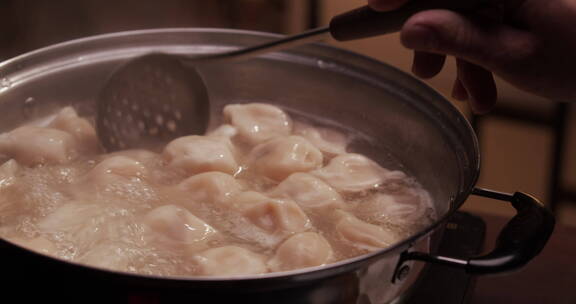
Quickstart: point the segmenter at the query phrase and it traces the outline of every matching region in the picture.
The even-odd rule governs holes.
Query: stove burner
[[[475,278],[467,274],[462,269],[456,269],[441,265],[433,264],[426,265],[422,276],[414,287],[413,292],[403,303],[408,304],[419,304],[423,303],[432,304],[462,304],[469,303],[475,283]],[[481,252],[485,237],[485,231],[486,229],[484,221],[480,218],[464,212],[456,212],[448,222],[438,248],[438,253],[441,255],[464,258],[477,255]]]

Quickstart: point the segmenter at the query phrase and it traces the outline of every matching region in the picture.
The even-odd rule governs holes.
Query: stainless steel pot
[[[420,81],[383,63],[340,49],[319,44],[314,44],[241,62],[208,65],[199,69],[209,90],[213,114],[218,113],[226,103],[261,101],[277,104],[301,114],[322,117],[358,131],[360,135],[352,146],[387,166],[399,167],[419,180],[432,196],[439,217],[437,221],[417,234],[392,247],[362,256],[322,267],[279,273],[231,278],[186,278],[145,276],[97,269],[33,253],[4,240],[0,240],[2,278],[9,278],[10,284],[18,283],[51,285],[79,290],[96,286],[107,291],[152,294],[161,299],[188,298],[193,300],[208,299],[214,302],[231,300],[270,303],[387,303],[399,299],[418,276],[421,264],[413,260],[445,264],[472,273],[496,273],[521,267],[541,251],[553,229],[554,220],[551,214],[532,198],[519,192],[511,195],[474,188],[479,172],[479,150],[475,134],[464,117],[444,98]],[[63,105],[74,105],[84,116],[94,113],[94,97],[109,73],[121,62],[143,53],[156,51],[181,54],[219,52],[269,41],[275,35],[241,31],[205,29],[174,29],[130,32],[86,38],[45,48],[7,61],[0,65],[0,132],[44,115]],[[432,236],[441,232],[444,222],[465,200],[471,193],[510,202],[519,212],[503,231],[493,251],[482,257],[455,258],[434,255]]]

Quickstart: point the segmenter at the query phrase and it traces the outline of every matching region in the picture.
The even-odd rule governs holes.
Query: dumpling
[[[321,211],[329,209],[344,208],[344,202],[341,196],[330,186],[318,178],[308,173],[294,173],[285,179],[268,194],[272,197],[284,197],[292,199],[302,207],[306,209]]]
[[[239,192],[242,187],[231,175],[220,172],[206,172],[195,175],[184,180],[178,185],[178,189],[184,191],[186,200],[197,202],[211,203],[222,203],[228,201],[231,196]]]
[[[337,211],[340,218],[335,225],[335,230],[345,241],[354,246],[363,249],[371,251],[387,247],[400,240],[396,234],[379,226],[368,223],[361,220],[349,213],[341,211]]]
[[[295,125],[294,130],[294,134],[299,135],[305,138],[322,152],[329,156],[333,156],[346,153],[347,138],[344,134],[329,128],[313,127],[300,123]]]
[[[16,178],[16,174],[19,168],[18,164],[13,160],[12,159],[5,162],[1,165],[0,166],[0,191],[2,191],[2,189],[10,186],[13,185]]]
[[[95,129],[86,119],[80,118],[72,107],[64,107],[49,124],[48,127],[64,131],[72,135],[76,140],[79,151],[90,153],[96,153],[99,149],[99,144]]]
[[[381,167],[373,161],[360,154],[347,153],[336,157],[331,160],[328,165],[311,173],[320,178],[333,187],[338,191],[357,192],[374,188],[382,183],[387,175],[390,171]]]
[[[261,143],[269,139],[281,136],[286,136],[290,134],[292,129],[292,124],[291,120],[287,114],[279,108],[268,104],[252,103],[250,104],[234,104],[225,106],[223,112],[226,120],[232,125],[237,128],[239,137],[250,144],[256,144]]]
[[[216,248],[209,249],[197,254],[192,257],[193,261],[197,264],[201,275],[214,276],[247,275],[266,273],[267,269],[265,262],[265,257],[242,247],[234,246],[225,246]]]
[[[6,133],[0,135],[0,153],[16,160],[17,162],[26,166],[31,166],[47,164],[61,164],[66,163],[74,159],[78,156],[78,148],[74,137],[68,133],[57,129],[36,127],[32,126],[23,126]]]
[[[211,131],[206,135],[211,136],[228,138],[231,138],[238,134],[238,132],[237,128],[231,125],[227,124],[224,124]]]
[[[272,199],[254,191],[248,191],[236,195],[233,199],[233,207],[237,210],[252,223],[262,229],[271,233],[291,233],[302,232],[310,228],[311,224],[309,219],[299,206],[291,200],[285,199]]]
[[[115,152],[108,154],[108,157],[119,156],[121,156],[129,158],[137,161],[142,163],[147,162],[158,157],[159,156],[158,154],[148,150],[140,149],[132,149],[128,150],[124,150]]]
[[[16,180],[19,169],[19,165],[13,160],[8,160],[0,166],[0,213],[5,212],[13,207],[18,206],[19,200],[21,194],[18,191],[17,186],[18,184]]]
[[[97,267],[119,271],[130,271],[130,263],[132,259],[131,253],[129,249],[126,245],[117,242],[105,241],[95,246],[78,258],[78,262]]]
[[[279,246],[271,260],[268,262],[269,268],[273,271],[284,271],[296,269],[323,265],[327,263],[331,260],[333,253],[331,246],[326,239],[319,234],[314,232],[305,232],[294,235],[288,239]]]
[[[199,136],[186,136],[175,139],[166,146],[163,152],[163,156],[167,161],[169,166],[175,169],[182,170],[189,176],[203,172],[214,171],[218,171],[233,175],[237,172],[239,168],[232,151],[232,147],[229,141],[219,137]]]
[[[90,170],[88,174],[89,178],[93,180],[104,181],[111,178],[119,177],[127,179],[134,178],[142,178],[146,175],[147,171],[146,167],[140,162],[125,156],[112,156],[103,160]]]
[[[255,172],[275,181],[281,181],[293,173],[298,172],[305,172],[320,168],[323,162],[323,155],[319,150],[302,137],[298,136],[290,136],[272,139],[255,147],[250,153],[248,157],[248,166]]]
[[[113,156],[104,159],[82,176],[72,183],[66,186],[66,190],[76,201],[83,202],[93,202],[99,204],[105,204],[114,201],[118,206],[136,202],[143,204],[148,201],[156,199],[156,193],[148,184],[149,173],[147,168],[140,162],[125,156]]]
[[[157,208],[150,211],[145,215],[144,220],[146,224],[154,233],[156,239],[161,242],[185,246],[189,250],[199,250],[207,247],[207,242],[217,236],[217,231],[207,223],[195,216],[187,210],[174,205],[165,205]]]
[[[423,193],[418,193],[413,190],[406,193],[395,195],[380,193],[376,194],[359,203],[357,213],[378,223],[388,224],[392,224],[404,227],[413,227],[428,224],[426,215],[432,212],[431,202],[429,197]]]
[[[99,241],[108,237],[106,232],[101,225],[102,216],[107,211],[97,204],[82,204],[73,201],[62,205],[54,211],[38,221],[37,225],[40,231],[51,233],[57,233],[62,237],[64,236],[67,240],[75,242],[78,247],[82,247],[99,242]]]

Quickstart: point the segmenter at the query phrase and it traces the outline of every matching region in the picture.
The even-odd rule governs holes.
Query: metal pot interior
[[[478,147],[473,131],[464,118],[447,100],[418,80],[383,63],[346,51],[320,44],[312,44],[239,62],[221,62],[198,67],[207,85],[211,101],[212,123],[218,123],[217,115],[225,104],[260,101],[279,105],[298,115],[316,117],[342,128],[353,130],[357,134],[351,148],[371,157],[385,167],[403,170],[415,178],[430,192],[437,210],[439,221],[415,237],[420,237],[430,230],[447,215],[461,205],[475,184],[479,169]],[[0,65],[0,133],[23,123],[43,116],[64,105],[74,105],[84,116],[94,113],[94,98],[107,75],[122,61],[145,52],[159,52],[189,54],[211,53],[253,45],[271,40],[273,35],[241,31],[202,29],[180,29],[132,32],[108,35],[65,43],[20,56]]]

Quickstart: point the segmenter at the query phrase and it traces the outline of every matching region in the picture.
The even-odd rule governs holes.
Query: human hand
[[[447,10],[429,10],[415,14],[405,22],[401,32],[401,40],[404,46],[415,51],[412,70],[418,77],[429,78],[439,73],[444,65],[445,55],[456,56],[457,74],[452,93],[453,97],[460,100],[469,100],[472,109],[478,113],[488,112],[495,104],[497,96],[492,72],[518,88],[546,98],[558,100],[576,100],[576,55],[576,15],[576,0],[494,0],[494,8],[489,15],[487,10],[469,17]],[[411,0],[368,0],[369,5],[376,10],[385,11],[397,8]]]

